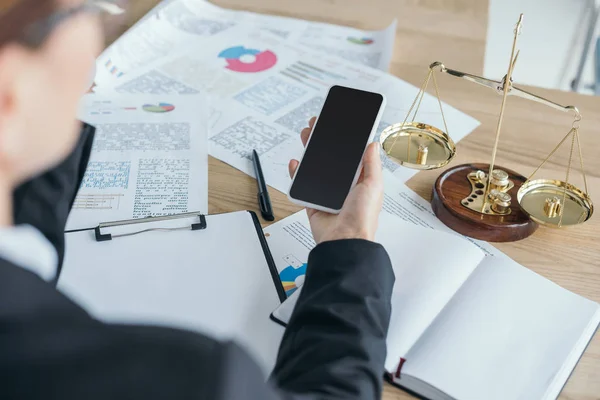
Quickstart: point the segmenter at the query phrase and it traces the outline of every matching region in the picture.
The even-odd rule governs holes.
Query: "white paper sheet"
[[[308,254],[315,245],[306,211],[302,210],[264,229],[270,247],[287,294],[291,295],[304,281],[304,276]],[[419,226],[446,232],[463,238],[469,241],[477,247],[487,256],[496,256],[507,257],[489,243],[462,236],[444,225],[434,214],[429,203],[401,182],[394,178],[391,173],[384,171],[384,187],[385,191],[382,212],[382,216],[388,215],[399,218],[403,221]]]
[[[222,33],[235,26],[247,24],[269,32],[290,43],[303,44],[323,53],[336,55],[356,63],[387,70],[391,61],[396,29],[396,20],[382,31],[364,31],[352,28],[302,20],[220,8],[204,0],[174,0],[162,2],[104,52],[97,60],[97,70],[96,85],[101,86],[108,85],[144,64],[169,54],[181,47],[195,41],[201,42],[208,38]]]
[[[310,117],[318,114],[331,85],[338,84],[386,94],[388,104],[377,132],[376,141],[384,128],[394,123],[403,121],[419,89],[393,76],[375,69],[350,63],[337,57],[316,53],[306,47],[284,44],[272,36],[246,26],[237,26],[199,46],[193,45],[126,76],[112,89],[120,93],[183,94],[210,93],[215,101],[211,110],[210,154],[250,175],[255,174],[249,157],[253,148],[258,150],[268,185],[286,193],[290,184],[287,167],[290,158],[301,158],[303,149],[298,136]],[[451,136],[456,143],[478,126],[480,122],[445,104],[444,111]],[[421,104],[418,121],[440,127],[444,127],[437,98],[426,94]],[[403,182],[418,171],[396,165],[382,154],[383,165]]]
[[[395,369],[400,355],[405,356],[445,306],[468,278],[485,256],[481,250],[459,236],[422,227],[403,220],[397,216],[381,213],[375,241],[383,245],[389,255],[396,278],[391,301],[394,311],[398,307],[402,307],[402,312],[393,312],[390,324],[390,335],[387,341],[390,357],[386,363],[387,371]],[[292,313],[301,288],[295,289],[300,285],[304,275],[297,275],[305,272],[309,249],[305,244],[310,240],[307,214],[300,212],[266,229],[268,242],[276,262],[288,264],[280,273],[284,288],[292,296],[272,314],[280,321],[287,322]],[[430,251],[434,243],[437,251]]]
[[[128,95],[105,97],[94,93],[83,97],[80,105],[79,118],[97,127],[94,144],[87,170],[67,223],[67,230],[95,227],[102,222],[196,211],[208,213],[208,151],[207,146],[208,104],[204,96],[169,96]]]
[[[163,1],[103,52],[96,61],[96,75],[94,81],[97,86],[109,85],[129,71],[148,63],[168,54],[180,46],[192,40],[200,41],[204,38],[194,35],[189,35],[182,31],[176,29],[168,23],[158,18],[158,11],[168,3]]]
[[[463,236],[451,229],[438,219],[432,211],[431,204],[394,177],[389,171],[384,170],[384,192],[383,211],[400,217],[405,220],[421,226],[450,233],[461,236],[474,244],[482,250],[486,256],[501,256],[506,257],[502,252],[489,243],[484,241],[473,239],[469,237]]]
[[[469,400],[487,399],[491,400],[556,399],[571,372],[597,327],[600,320],[600,308],[598,304],[568,291],[511,260],[506,257],[487,257],[477,268],[407,355],[402,373],[419,379],[445,392],[451,398]]]
[[[179,21],[173,25],[181,29],[184,25],[190,31],[195,30],[195,26],[203,26],[207,20],[234,21],[239,24],[248,24],[268,31],[286,40],[287,43],[305,45],[318,52],[338,56],[351,62],[387,71],[392,57],[397,21],[393,20],[386,29],[372,31],[362,30],[349,27],[285,17],[221,8],[205,0],[177,0],[161,11],[161,15],[176,15]],[[180,20],[185,20],[185,24],[181,24]]]
[[[248,351],[263,369],[266,376],[273,368],[284,328],[271,321],[268,315],[281,303],[250,213],[241,211],[206,217],[207,228],[203,230],[146,231],[137,235],[116,237],[109,241],[96,242],[93,230],[66,234],[67,253],[57,288],[72,298],[94,317],[107,322],[147,324],[178,328],[200,332],[224,341],[234,340]],[[182,228],[198,222],[198,217],[105,228],[103,234],[126,234],[148,229]]]

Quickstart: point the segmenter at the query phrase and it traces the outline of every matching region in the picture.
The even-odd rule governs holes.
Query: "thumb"
[[[292,178],[293,178],[295,174],[297,168],[299,164],[299,163],[297,160],[293,159],[289,161],[288,170],[291,179]]]
[[[382,180],[382,167],[379,148],[380,148],[380,144],[376,142],[372,142],[368,147],[363,160],[363,178],[365,182],[376,182]]]

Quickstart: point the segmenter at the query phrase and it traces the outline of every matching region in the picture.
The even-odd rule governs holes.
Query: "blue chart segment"
[[[88,166],[81,185],[81,188],[103,189],[116,188],[127,189],[128,187],[131,164],[128,160],[127,162],[89,162]]]
[[[294,266],[290,265],[283,269],[280,273],[280,279],[282,282],[285,291],[288,297],[292,294],[297,290],[296,279],[306,274],[307,263],[303,263],[300,267],[296,268]]]
[[[248,49],[242,46],[235,46],[237,47],[232,47],[222,51],[217,57],[228,59],[238,59],[245,55],[252,55],[257,56],[261,51],[254,49]]]

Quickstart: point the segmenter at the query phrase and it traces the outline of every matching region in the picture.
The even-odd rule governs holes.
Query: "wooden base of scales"
[[[517,193],[522,184],[526,182],[526,178],[511,170],[497,166],[496,171],[504,171],[511,185],[510,189],[504,192],[510,198],[497,198],[493,201],[484,202],[487,180],[487,176],[479,176],[483,179],[477,179],[477,171],[489,171],[489,164],[464,164],[449,169],[438,177],[433,188],[432,207],[435,214],[446,225],[458,233],[478,239],[493,242],[507,242],[520,240],[529,236],[535,232],[538,226],[521,208],[517,200]],[[492,214],[481,213],[482,207],[493,208],[505,214],[496,213]]]

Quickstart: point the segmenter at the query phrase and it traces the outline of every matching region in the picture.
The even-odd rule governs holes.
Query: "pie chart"
[[[143,110],[148,112],[155,113],[165,113],[173,111],[175,108],[175,106],[171,104],[161,102],[157,104],[159,105],[153,104],[146,104],[142,106]]]
[[[227,64],[225,68],[235,72],[248,73],[254,73],[264,71],[274,66],[277,62],[277,56],[270,50],[261,51],[256,49],[247,48],[243,46],[235,46],[224,50],[217,56],[220,58],[224,58]],[[243,60],[244,57],[248,57],[249,61]]]
[[[290,265],[288,266],[280,272],[280,279],[281,281],[287,296],[289,296],[294,293],[297,289],[300,281],[304,280],[298,278],[303,278],[306,273],[307,264],[305,263],[298,268],[296,268]]]
[[[369,45],[375,42],[374,41],[374,40],[370,38],[366,37],[360,38],[352,37],[348,37],[347,40],[352,43],[360,45]]]

